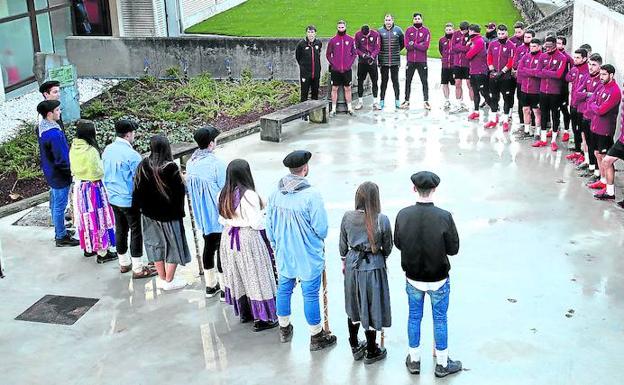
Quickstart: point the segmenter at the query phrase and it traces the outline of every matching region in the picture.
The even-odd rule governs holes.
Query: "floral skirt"
[[[226,226],[222,233],[220,248],[220,254],[224,277],[225,293],[226,302],[233,306],[235,314],[244,319],[251,319],[266,321],[277,320],[275,299],[276,293],[276,278],[271,255],[272,251],[266,244],[261,232],[247,227],[243,228]]]
[[[106,250],[110,247],[115,246],[115,224],[113,211],[108,199],[106,191],[101,181],[79,181],[74,184],[72,200],[73,202],[74,220],[79,238],[81,248],[86,252],[97,252],[102,250]]]

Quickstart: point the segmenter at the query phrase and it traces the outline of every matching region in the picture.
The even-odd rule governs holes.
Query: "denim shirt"
[[[133,149],[131,144],[123,138],[117,137],[114,142],[107,146],[102,155],[104,174],[103,182],[108,194],[109,202],[113,205],[120,207],[132,207],[133,180],[138,166],[142,159],[141,155]]]
[[[204,235],[221,232],[223,228],[219,221],[219,215],[218,208],[220,191],[225,186],[226,168],[224,162],[219,159],[211,152],[205,149],[196,151],[186,164],[186,182],[187,190],[189,194],[196,224],[200,228]]]
[[[278,190],[270,196],[266,209],[266,234],[275,252],[278,274],[287,278],[299,278],[304,281],[309,281],[317,278],[323,271],[325,262],[324,249],[324,240],[327,236],[328,228],[327,215],[320,192],[308,184],[305,178],[293,175],[289,175],[282,179]],[[297,179],[299,183],[287,183]]]

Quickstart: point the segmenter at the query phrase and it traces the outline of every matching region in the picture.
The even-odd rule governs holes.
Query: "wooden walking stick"
[[[187,190],[186,195],[188,203],[190,219],[192,227],[192,231],[194,240],[195,249],[197,262],[198,262],[199,272],[199,276],[204,275],[203,263],[200,254],[199,243],[196,230],[196,226],[194,218],[194,214],[193,210],[190,196]]]
[[[329,324],[328,302],[327,291],[327,281],[326,272],[327,271],[323,270],[322,277],[322,286],[323,304],[324,324],[324,328],[325,332],[330,333]]]

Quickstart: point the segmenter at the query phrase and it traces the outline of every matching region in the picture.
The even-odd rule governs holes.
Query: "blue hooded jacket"
[[[311,186],[305,178],[297,175],[289,174],[280,180],[277,190],[270,197],[266,209],[266,234],[275,252],[277,267],[279,275],[289,278],[299,278],[304,281],[316,279],[323,271],[325,262],[324,249],[324,240],[327,236],[328,228],[327,214],[319,191]]]
[[[39,136],[38,140],[39,146],[41,168],[47,182],[50,187],[56,189],[64,188],[70,185],[72,180],[69,156],[69,147],[67,140],[58,123],[54,121],[50,121],[43,119],[39,124]]]

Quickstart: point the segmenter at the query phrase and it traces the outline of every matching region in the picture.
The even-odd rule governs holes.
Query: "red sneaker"
[[[554,153],[555,152],[558,150],[558,145],[554,142],[552,142],[551,145],[551,149]]]
[[[484,126],[485,129],[495,128],[497,126],[497,122],[492,121],[488,121]]]
[[[543,147],[547,146],[547,142],[542,141],[540,140],[536,140],[532,145],[532,147]]]
[[[575,161],[575,165],[578,166],[584,163],[585,159],[584,155],[580,155]]]
[[[569,133],[565,132],[562,137],[562,141],[564,142],[568,142],[570,137]]]
[[[565,157],[567,160],[574,161],[580,157],[582,155],[579,153],[573,153],[571,154],[565,156],[567,157]]]
[[[475,111],[473,112],[472,113],[468,115],[468,120],[479,120],[479,113]]]
[[[547,133],[547,138],[551,138],[552,136],[552,130],[549,130]]]
[[[588,184],[587,187],[589,187],[591,189],[597,190],[606,189],[606,185],[599,180],[598,181]]]
[[[597,191],[594,195],[595,196],[601,195],[605,195],[606,193],[606,188],[607,187],[603,188]]]
[[[502,123],[503,132],[508,132],[510,129],[510,125],[508,121],[506,121]]]

